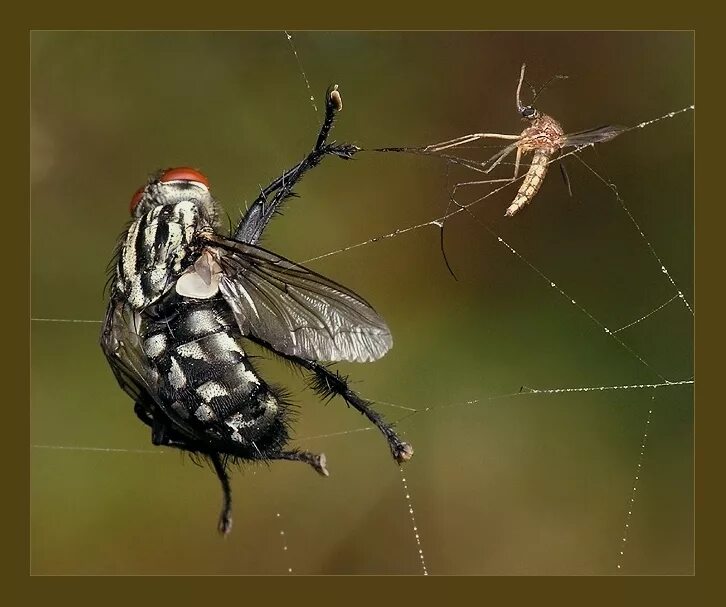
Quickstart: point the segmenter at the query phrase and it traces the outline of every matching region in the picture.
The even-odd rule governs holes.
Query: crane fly
[[[467,182],[466,185],[485,184],[501,182],[513,182],[518,178],[521,160],[524,155],[533,152],[532,162],[514,199],[505,212],[505,216],[510,217],[532,201],[542,184],[553,156],[566,147],[582,148],[597,143],[608,141],[625,131],[627,127],[607,125],[566,135],[559,122],[549,115],[542,113],[531,105],[524,105],[521,100],[521,92],[526,65],[522,64],[516,92],[516,108],[522,119],[530,124],[519,134],[483,133],[474,133],[419,149],[420,153],[436,155],[446,150],[484,139],[512,140],[512,142],[484,163],[476,163],[466,160],[465,165],[488,174],[512,153],[516,151],[513,177],[509,178]],[[536,100],[537,92],[532,102]]]

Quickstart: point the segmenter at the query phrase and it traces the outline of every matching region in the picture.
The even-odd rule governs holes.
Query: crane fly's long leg
[[[422,149],[425,152],[435,153],[476,141],[484,138],[511,140],[516,140],[520,138],[520,135],[514,135],[490,133],[478,133],[474,134],[471,134],[436,144],[430,145]]]
[[[232,509],[231,490],[228,474],[225,465],[217,452],[209,455],[214,468],[222,486],[223,494],[223,503],[218,524],[218,530],[224,537],[231,531],[232,525],[231,507]]]
[[[522,153],[520,148],[516,144],[512,144],[499,152],[499,153],[491,158],[488,162],[495,161],[492,165],[483,172],[488,173],[499,164],[516,148],[517,150],[514,172],[514,176],[510,178],[502,178],[470,181],[457,183],[451,193],[451,201],[461,209],[465,209],[454,198],[458,188],[463,186],[482,185],[498,183],[509,183],[517,180]]]
[[[517,179],[518,175],[522,153],[521,147],[520,149],[518,146],[516,155],[514,173],[513,180]]]
[[[456,183],[452,192],[452,195],[456,193],[456,191],[459,187],[466,186],[483,185],[499,183],[509,183],[513,181],[513,178],[499,178],[495,179],[479,180],[463,182]]]
[[[516,148],[518,152],[518,157],[521,157],[521,154],[517,145],[518,144],[511,144],[493,156],[487,161],[483,164],[493,163],[483,172],[489,173],[501,163],[503,162],[505,158],[509,156]]]
[[[333,125],[337,113],[342,107],[342,101],[336,86],[327,90],[325,116],[313,150],[299,163],[285,172],[261,191],[259,196],[254,200],[240,221],[233,235],[235,240],[252,244],[258,241],[267,225],[285,200],[294,195],[292,190],[308,170],[318,165],[326,155],[334,155],[344,159],[351,159],[360,149],[356,145],[327,143],[327,138]]]
[[[517,179],[521,160],[522,153],[520,148],[514,145],[513,145],[506,148],[490,159],[490,161],[494,160],[494,163],[483,173],[488,173],[505,159],[516,147],[517,151],[515,163],[514,174],[512,178],[501,178],[484,180],[480,180],[457,183],[451,195],[455,194],[457,188],[461,186],[478,185],[511,182]]]
[[[518,145],[515,143],[504,148],[487,160],[483,162],[479,162],[444,154],[440,154],[439,156],[451,162],[471,169],[481,173],[488,174],[501,163],[516,149],[518,150]],[[506,180],[493,180],[496,181],[508,181]],[[517,154],[521,157],[521,152]],[[490,183],[491,181],[485,182]]]

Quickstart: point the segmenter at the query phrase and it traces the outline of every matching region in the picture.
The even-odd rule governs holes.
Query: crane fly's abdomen
[[[178,430],[197,440],[203,435],[218,445],[223,442],[231,454],[262,453],[268,448],[279,448],[279,442],[287,439],[284,421],[284,405],[272,389],[257,374],[243,348],[242,336],[233,316],[220,298],[205,300],[190,300],[171,294],[170,301],[163,304],[164,314],[149,322],[142,347],[159,375],[159,400]],[[274,445],[270,444],[270,437],[274,437]]]
[[[521,208],[529,204],[540,188],[546,174],[551,155],[547,150],[535,150],[532,162],[521,186],[515,198],[505,212],[505,216],[510,217],[517,213]]]

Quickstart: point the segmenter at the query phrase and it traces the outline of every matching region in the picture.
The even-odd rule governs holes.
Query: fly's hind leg
[[[357,410],[371,421],[385,437],[394,458],[399,464],[411,459],[414,451],[412,446],[400,439],[390,424],[386,422],[380,414],[372,407],[371,403],[361,397],[349,387],[347,378],[318,363],[309,361],[297,361],[314,374],[311,386],[319,394],[325,397],[341,396],[348,404]]]
[[[326,457],[324,453],[316,454],[311,452],[298,450],[292,450],[290,451],[282,451],[276,454],[272,454],[266,457],[266,459],[273,460],[278,460],[299,461],[309,465],[322,476],[330,476],[326,466]]]
[[[414,451],[412,446],[400,439],[391,425],[386,422],[380,414],[373,409],[371,403],[362,398],[349,387],[346,377],[332,371],[322,364],[283,353],[276,350],[268,343],[258,338],[251,336],[245,336],[250,340],[260,345],[276,355],[312,373],[311,389],[325,398],[342,397],[348,405],[353,407],[370,420],[386,438],[394,458],[399,464],[411,459]]]
[[[147,407],[145,407],[143,401],[137,401],[134,406],[134,411],[138,418],[145,424],[153,428],[154,424],[154,420],[153,416]]]
[[[216,474],[222,486],[223,494],[223,500],[222,509],[219,516],[218,529],[219,533],[225,536],[231,531],[232,523],[231,508],[232,510],[231,490],[228,472],[227,474],[226,463],[219,454],[214,453],[209,455],[211,461]]]
[[[224,537],[231,531],[232,525],[231,507],[232,509],[231,490],[225,457],[218,454],[205,452],[200,445],[192,442],[177,433],[159,419],[153,417],[150,411],[144,407],[142,403],[136,403],[135,412],[141,420],[152,428],[152,441],[153,445],[172,447],[193,453],[202,453],[208,457],[221,484],[223,493],[223,502],[218,524],[218,530]]]

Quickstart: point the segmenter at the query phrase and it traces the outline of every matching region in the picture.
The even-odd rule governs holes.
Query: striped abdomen
[[[171,294],[170,300],[163,305],[165,311],[174,310],[171,314],[162,314],[163,318],[149,321],[143,348],[158,373],[158,401],[173,427],[195,441],[205,436],[219,445],[219,440],[227,444],[229,454],[244,456],[246,452],[261,456],[267,449],[276,450],[287,437],[284,426],[284,406],[272,390],[255,372],[243,349],[240,331],[232,315],[217,298],[206,300],[190,300]],[[275,445],[270,444],[270,437],[275,437]]]
[[[536,149],[532,161],[532,162],[521,186],[515,198],[505,212],[505,216],[510,217],[517,213],[521,208],[530,203],[540,188],[546,174],[551,155],[548,150]]]

